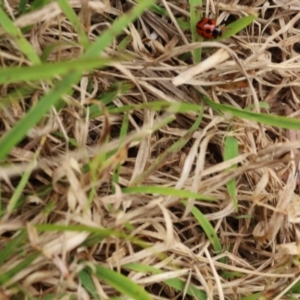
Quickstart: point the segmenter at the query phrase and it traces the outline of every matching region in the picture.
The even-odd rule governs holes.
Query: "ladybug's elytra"
[[[216,21],[212,19],[204,17],[197,23],[196,28],[198,34],[204,38],[208,39],[212,39],[217,38],[222,36],[222,31],[219,26],[216,25]]]

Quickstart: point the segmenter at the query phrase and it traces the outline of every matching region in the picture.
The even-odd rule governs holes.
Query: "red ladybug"
[[[196,24],[196,29],[198,34],[203,37],[207,39],[215,39],[222,36],[222,31],[220,27],[216,25],[216,21],[212,19],[204,17]]]

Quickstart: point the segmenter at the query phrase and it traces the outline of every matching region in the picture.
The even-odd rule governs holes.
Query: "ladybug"
[[[204,38],[209,39],[215,39],[222,36],[222,32],[223,33],[220,27],[216,25],[216,21],[212,19],[204,17],[196,24],[196,29],[198,34]]]

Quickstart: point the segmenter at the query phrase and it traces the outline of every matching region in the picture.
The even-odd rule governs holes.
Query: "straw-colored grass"
[[[137,1],[82,1],[76,0],[38,1],[21,1],[5,0],[0,11],[0,82],[1,86],[0,157],[1,198],[0,249],[0,299],[244,299],[300,299],[299,244],[299,147],[300,63],[299,46],[300,6],[297,1],[238,1],[234,4],[211,1]],[[195,24],[202,14],[214,18],[227,26],[223,39],[203,41],[196,33]]]

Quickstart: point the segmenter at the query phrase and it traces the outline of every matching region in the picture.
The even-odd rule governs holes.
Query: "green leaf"
[[[83,25],[74,11],[71,6],[69,2],[65,0],[57,0],[58,3],[63,12],[67,17],[72,24],[74,28],[78,35],[81,45],[83,45],[85,49],[86,48],[88,47],[90,43],[88,38],[85,32]]]
[[[25,269],[31,264],[33,263],[33,261],[41,254],[38,252],[34,252],[26,257],[26,258],[9,270],[4,273],[3,274],[0,270],[0,285],[2,285],[8,282],[11,278],[19,273],[20,273]]]
[[[245,28],[253,22],[256,18],[256,16],[250,15],[239,19],[232,23],[225,27],[227,28],[223,31],[222,37],[221,37],[215,40],[220,40],[228,38],[236,34],[240,31]]]
[[[96,276],[100,279],[104,281],[111,286],[120,292],[121,294],[126,295],[133,299],[138,300],[153,300],[153,299],[144,289],[134,282],[129,279],[125,276],[102,266],[94,264],[94,265],[96,272]]]
[[[225,142],[224,155],[224,159],[225,161],[229,160],[238,156],[238,142],[235,138],[228,136],[230,137],[226,137]],[[238,206],[236,194],[236,183],[235,179],[232,179],[226,184],[228,192],[233,202],[234,207],[237,212]],[[237,165],[237,164],[232,165],[228,170],[236,169]]]
[[[123,268],[127,269],[141,273],[147,274],[149,273],[153,275],[165,273],[161,270],[151,266],[145,265],[138,263],[129,263],[131,264],[124,265]],[[163,281],[164,283],[170,287],[175,289],[181,292],[185,292],[186,282],[181,280],[177,278],[171,278],[173,279],[168,279]],[[206,294],[198,289],[194,285],[190,284],[186,290],[186,294],[196,298],[198,300],[206,300],[207,298]]]
[[[264,297],[262,297],[262,293],[260,292],[258,293],[256,293],[242,298],[242,300],[268,300]]]
[[[198,22],[202,17],[202,9],[203,3],[202,5],[202,0],[189,0],[190,8],[190,30],[192,34],[192,42],[197,42],[202,40],[202,37],[197,33],[196,29],[196,25]],[[199,47],[192,52],[194,60],[195,63],[199,63],[201,61],[202,49],[203,48]]]
[[[266,114],[262,113],[258,113],[250,112],[246,110],[236,108],[232,106],[221,104],[216,103],[206,97],[202,97],[208,104],[211,107],[215,110],[225,112],[237,117],[258,122],[264,124],[286,129],[300,129],[300,120],[296,118],[291,118],[280,116]]]
[[[40,60],[33,47],[27,40],[23,35],[17,26],[11,21],[7,15],[2,9],[0,6],[0,24],[6,32],[15,42],[19,48],[20,51],[24,53],[31,62],[33,64],[39,64]]]
[[[24,118],[19,121],[16,125],[1,138],[0,143],[0,160],[4,159],[9,152],[26,134],[34,125],[38,123],[41,119],[57,101],[63,94],[69,91],[71,85],[80,77],[75,73],[70,75],[56,85],[56,87],[43,97],[41,99],[35,106],[31,108]]]
[[[139,176],[131,183],[131,187],[140,184],[140,182],[142,182],[159,167],[158,166],[166,160],[169,154],[176,153],[185,146],[188,141],[189,141],[192,134],[196,129],[197,131],[202,121],[203,105],[199,106],[193,110],[200,113],[191,128],[187,131],[183,137],[182,137],[177,141],[170,147],[166,149],[163,153],[159,155],[150,167],[149,167]],[[178,103],[168,106],[168,111],[173,111],[172,106],[174,105],[174,109],[177,108],[177,113],[185,106],[180,104],[182,103],[176,104]]]
[[[4,159],[14,146],[26,135],[29,130],[37,124],[50,109],[50,108],[56,104],[63,94],[68,94],[72,91],[71,87],[79,81],[81,76],[81,72],[73,72],[56,85],[49,93],[42,97],[38,103],[27,113],[25,117],[18,122],[15,126],[0,139],[0,160]],[[131,11],[117,19],[111,27],[107,30],[89,47],[84,55],[84,59],[93,58],[98,58],[100,53],[109,45],[121,31],[138,17],[148,8],[154,3],[150,0],[145,0],[140,4],[134,7]],[[4,12],[0,9],[0,23],[1,24],[5,23],[4,29],[11,30],[13,34],[20,36],[20,31],[16,32],[16,28],[12,22],[8,18]],[[39,58],[35,60],[36,56],[30,56],[34,64],[35,63],[40,63]],[[26,53],[29,55],[32,48],[30,44],[26,41],[30,45],[30,49]],[[1,18],[4,14],[4,19]]]
[[[84,288],[92,295],[93,299],[100,300],[100,298],[97,293],[97,291],[93,282],[91,278],[91,277],[90,273],[85,270],[81,270],[78,274],[78,276]]]
[[[30,66],[20,67],[13,67],[0,69],[0,84],[9,83],[16,83],[24,81],[33,81],[50,79],[55,77],[55,76],[67,74],[68,73],[89,71],[90,70],[101,67],[110,63],[117,60],[99,58],[95,58],[93,59],[78,59],[75,61],[68,61],[53,63],[45,63],[41,65]]]
[[[25,231],[23,230],[24,231],[20,231],[20,232],[17,236],[13,237],[10,241],[6,243],[4,247],[0,252],[0,266],[13,254],[17,251],[21,249],[22,249],[22,245],[24,244],[27,239],[27,235]]]
[[[165,195],[170,196],[174,196],[182,198],[192,198],[200,200],[213,201],[217,200],[213,197],[191,192],[186,190],[179,190],[171,187],[153,186],[135,186],[137,187],[122,188],[123,193],[134,194],[138,193],[153,194]]]
[[[207,237],[211,243],[216,253],[219,254],[222,252],[222,246],[214,229],[210,222],[207,219],[198,209],[194,206],[191,211],[193,215],[196,219],[204,231]],[[182,202],[185,206],[187,205],[187,201],[182,201]],[[225,258],[224,258],[219,261],[225,262],[224,261]]]

